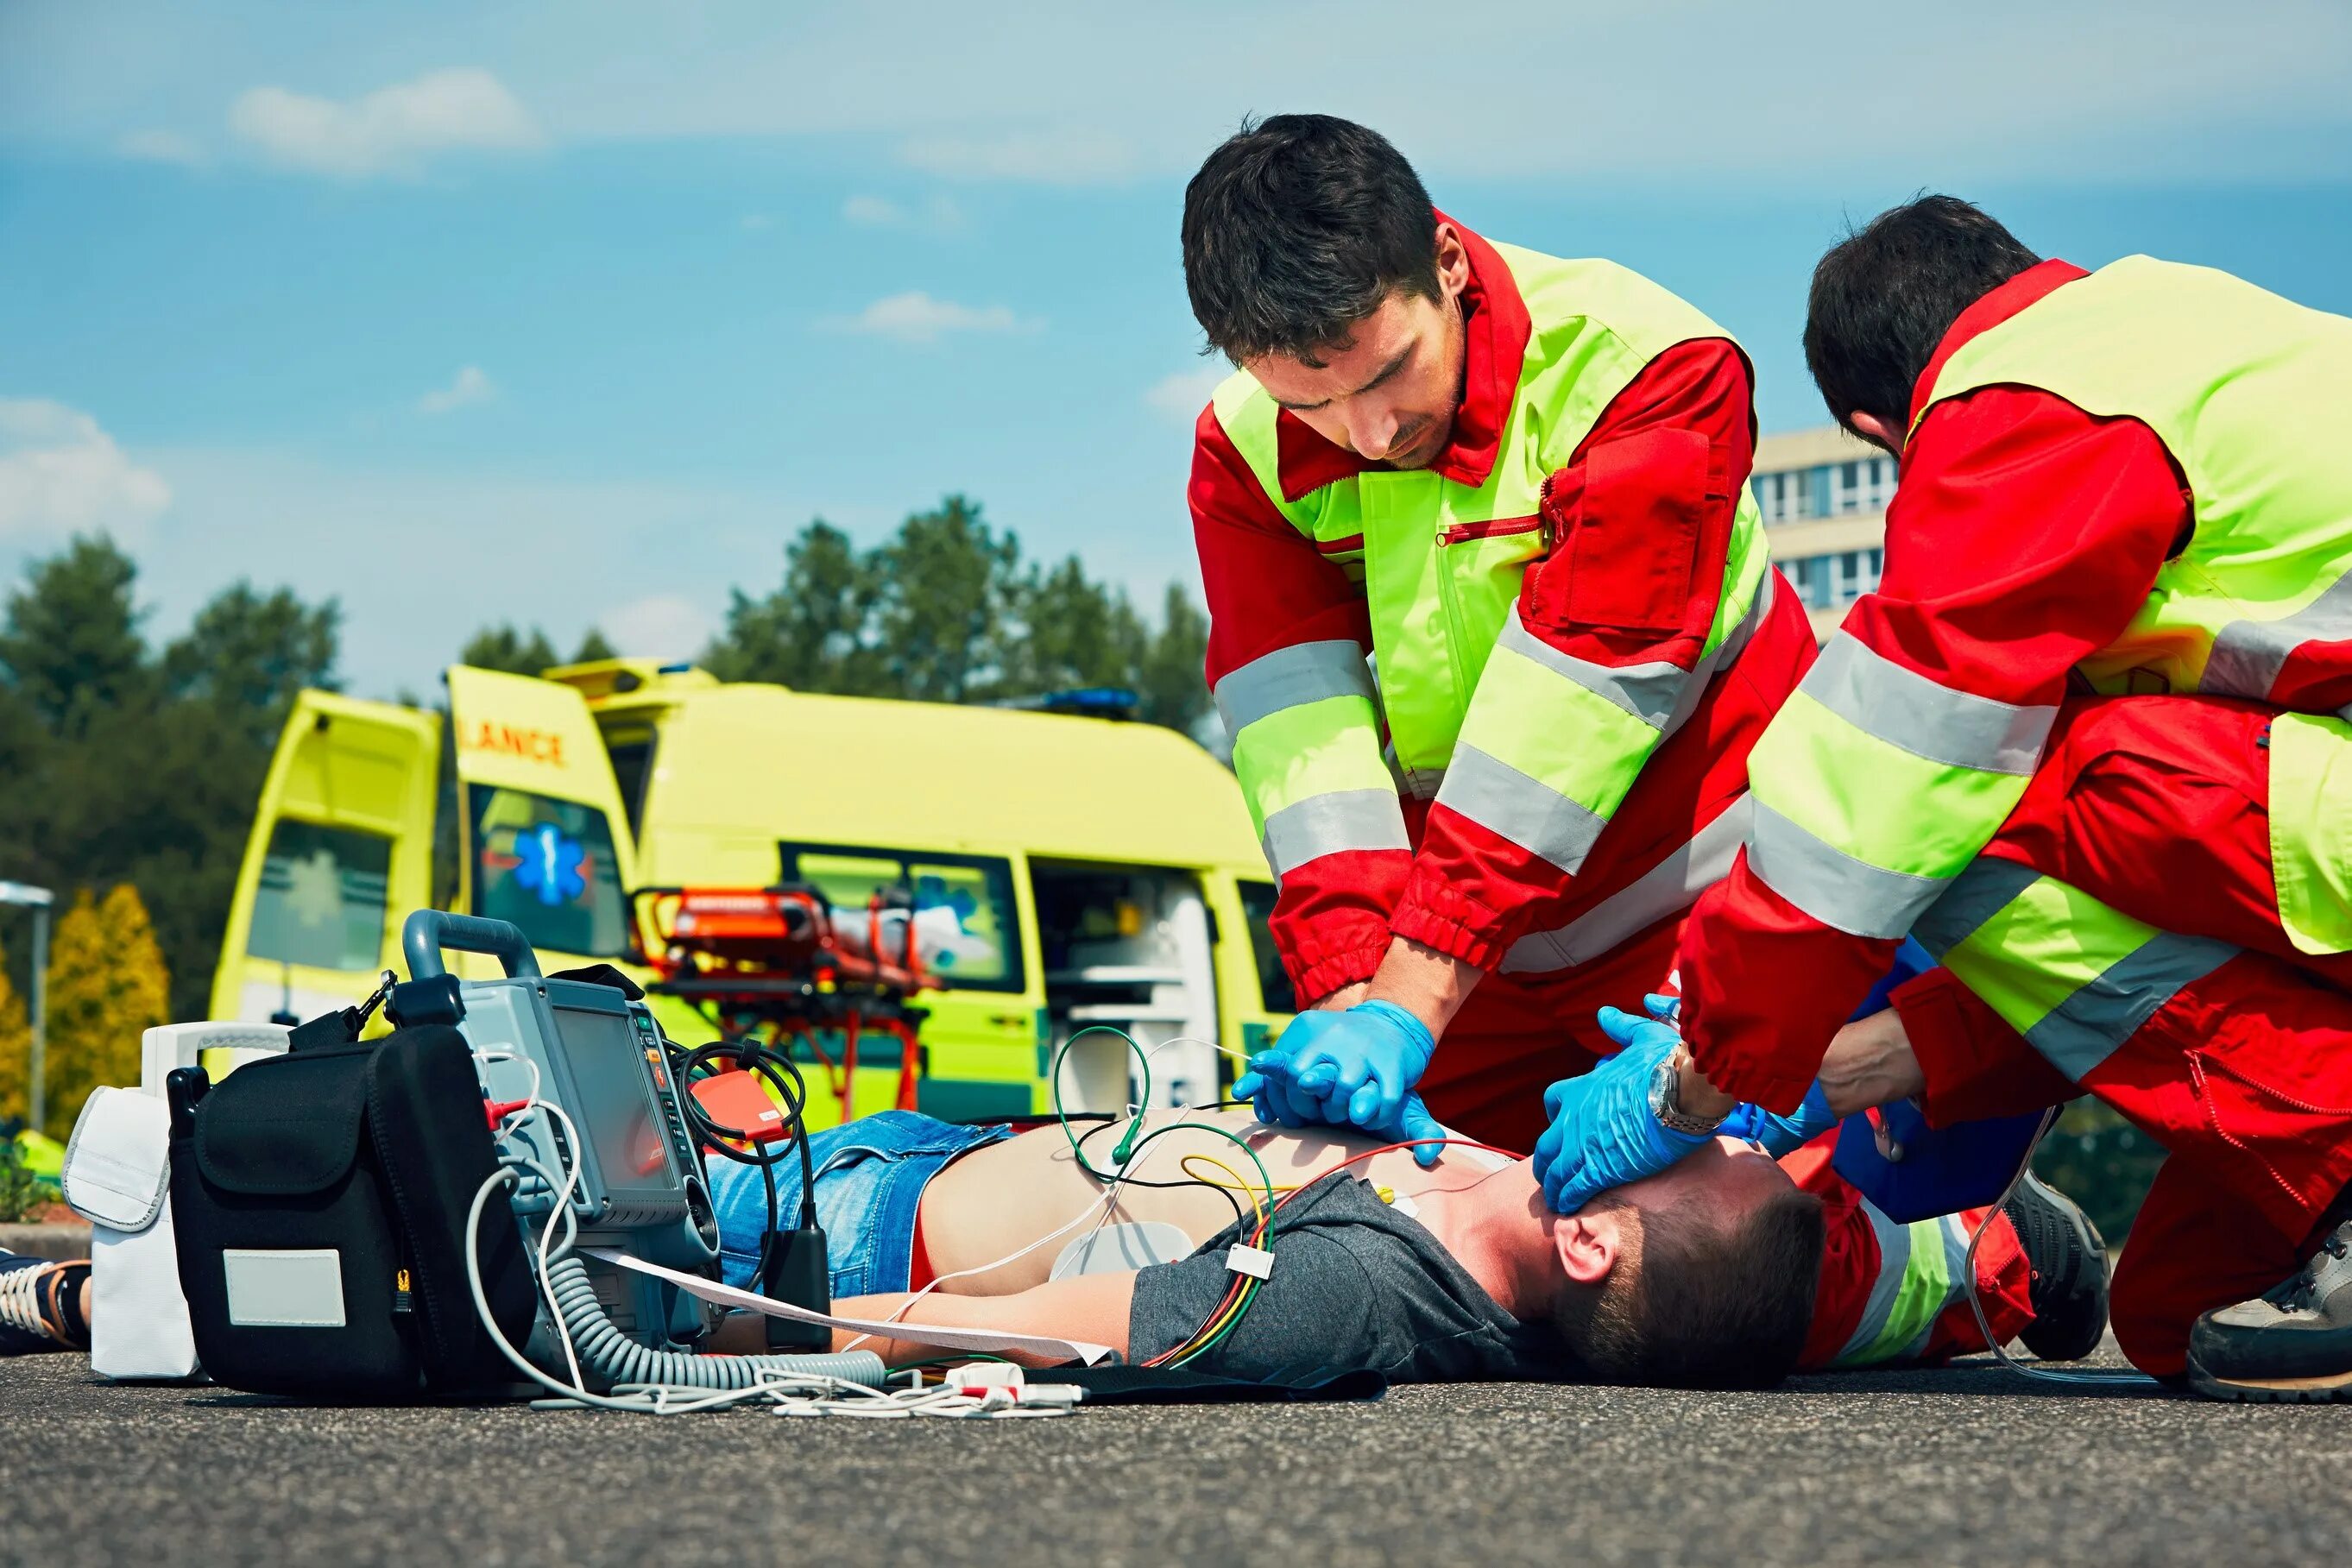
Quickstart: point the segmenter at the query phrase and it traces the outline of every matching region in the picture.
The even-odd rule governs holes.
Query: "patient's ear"
[[[1596,1288],[1605,1282],[1616,1268],[1627,1240],[1625,1211],[1616,1207],[1597,1209],[1590,1206],[1573,1216],[1555,1217],[1552,1233],[1553,1244],[1567,1278],[1577,1283]]]

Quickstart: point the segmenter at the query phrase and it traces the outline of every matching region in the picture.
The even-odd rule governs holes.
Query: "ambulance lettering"
[[[497,753],[561,768],[565,765],[561,733],[513,727],[484,720],[467,733],[467,750]]]

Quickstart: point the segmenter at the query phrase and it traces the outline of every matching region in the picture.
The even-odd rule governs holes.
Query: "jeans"
[[[962,1126],[894,1109],[815,1133],[809,1139],[818,1222],[826,1234],[832,1292],[836,1298],[907,1290],[917,1215],[923,1190],[930,1178],[960,1154],[1012,1136],[1009,1126]],[[759,1168],[714,1154],[705,1163],[720,1232],[722,1276],[730,1285],[751,1288],[767,1224],[766,1195]],[[803,1197],[800,1156],[787,1147],[787,1155],[773,1166],[779,1228],[796,1228]]]

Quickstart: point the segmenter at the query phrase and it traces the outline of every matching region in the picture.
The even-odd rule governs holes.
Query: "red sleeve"
[[[1518,601],[1519,622],[1533,637],[1573,658],[1607,669],[1662,663],[1687,674],[1699,660],[1719,604],[1734,514],[1753,460],[1754,434],[1750,373],[1739,350],[1727,340],[1682,342],[1655,358],[1618,394],[1549,483],[1545,509],[1558,539],[1548,559],[1527,573]],[[1573,873],[1452,807],[1441,790],[1395,918],[1395,932],[1486,969],[1568,895]],[[1639,768],[1660,741],[1651,730],[1629,768]],[[1613,799],[1591,804],[1607,818],[1619,803]]]
[[[2002,1018],[1948,971],[1937,967],[1896,987],[1890,998],[1925,1079],[1920,1105],[1931,1128],[2036,1110],[2071,1099],[2082,1092],[2032,1049]]]
[[[2137,421],[2096,419],[2048,392],[2001,385],[1935,406],[1915,434],[1904,457],[1899,490],[1889,514],[1882,586],[1853,606],[1842,628],[1875,653],[1952,690],[2021,706],[2056,704],[2076,663],[2114,643],[2143,604],[2164,561],[2186,538],[2190,514],[2180,478],[2160,442]],[[1800,1102],[1831,1037],[1885,968],[1895,943],[1852,936],[1818,923],[1761,882],[1742,858],[1730,877],[1701,897],[1684,936],[1685,1020],[1697,1063],[1717,1088],[1787,1112]],[[1775,779],[1790,794],[1809,788],[1805,780]]]
[[[1268,653],[1300,643],[1347,640],[1370,650],[1369,615],[1363,592],[1276,510],[1209,408],[1199,418],[1189,497],[1211,625],[1205,674],[1213,692],[1226,674]],[[1390,942],[1389,921],[1411,861],[1404,851],[1355,851],[1321,856],[1283,875],[1270,930],[1303,1003],[1371,977]]]

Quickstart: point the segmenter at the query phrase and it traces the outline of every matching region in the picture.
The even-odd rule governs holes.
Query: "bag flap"
[[[313,1194],[332,1186],[351,1169],[362,1138],[373,1045],[284,1055],[249,1063],[211,1089],[196,1107],[194,1144],[198,1171],[207,1182],[226,1191],[257,1196]]]
[[[162,1211],[169,1188],[169,1112],[163,1100],[134,1091],[103,1085],[93,1091],[81,1111],[68,1142],[60,1180],[64,1200],[83,1218],[118,1231],[134,1233],[145,1230]]]

